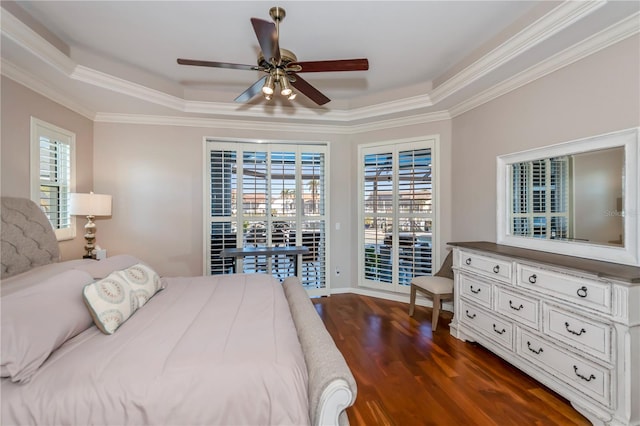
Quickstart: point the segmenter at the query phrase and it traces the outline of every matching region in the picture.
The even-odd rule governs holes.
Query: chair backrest
[[[450,251],[438,272],[434,275],[440,277],[444,277],[452,279],[454,278],[453,269],[452,271],[453,255],[453,251]]]

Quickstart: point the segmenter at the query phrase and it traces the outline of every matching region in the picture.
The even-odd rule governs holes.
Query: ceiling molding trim
[[[74,61],[51,44],[8,11],[2,7],[0,15],[0,27],[1,33],[18,44],[26,49],[39,58],[67,75],[71,73],[77,64]]]
[[[346,130],[343,126],[327,125],[313,125],[298,123],[267,122],[257,121],[223,119],[207,118],[162,116],[150,115],[107,113],[97,113],[94,122],[108,123],[147,125],[172,126],[214,128],[219,128],[245,130],[264,130],[298,132],[313,133],[336,133],[347,134]]]
[[[109,90],[115,92],[120,93],[152,103],[180,111],[184,111],[186,107],[183,99],[165,93],[103,72],[87,67],[78,64],[69,76],[71,79]]]
[[[558,33],[606,4],[607,0],[592,0],[590,1],[568,1],[564,2],[487,54],[447,80],[433,90],[431,94],[434,103],[438,103],[509,61],[527,51],[546,39]]]
[[[1,74],[6,77],[16,82],[54,102],[59,104],[84,117],[90,120],[94,120],[96,113],[80,104],[74,100],[62,94],[21,68],[9,61],[3,59],[1,65]]]
[[[410,111],[433,106],[433,103],[429,94],[421,94],[412,97],[404,98],[364,107],[357,108],[347,111],[347,121],[352,121],[369,119],[381,116]]]
[[[441,121],[450,120],[451,118],[449,111],[444,110],[430,113],[420,114],[404,117],[385,120],[381,120],[374,122],[362,124],[357,124],[349,126],[346,133],[351,134],[358,134],[373,131],[378,131],[393,128],[405,127],[409,126]]]
[[[456,117],[488,102],[580,60],[621,41],[640,33],[640,13],[636,13],[564,50],[496,85],[456,105],[449,110],[452,118]]]
[[[110,113],[97,113],[94,122],[107,123],[169,126],[236,129],[240,130],[264,130],[311,133],[354,134],[428,123],[452,119],[448,111],[440,111],[438,112],[422,114],[356,125],[345,126],[341,124],[312,125],[299,123],[268,122],[256,121],[187,117]]]
[[[197,113],[217,115],[235,116],[239,118],[250,117],[274,120],[274,113],[282,113],[283,115],[277,118],[284,120],[302,120],[325,121],[335,120],[336,121],[349,121],[348,111],[341,110],[337,110],[309,109],[284,106],[264,105],[252,105],[232,103],[217,103],[205,101],[186,101],[184,112],[189,113]],[[289,116],[295,112],[295,117]]]

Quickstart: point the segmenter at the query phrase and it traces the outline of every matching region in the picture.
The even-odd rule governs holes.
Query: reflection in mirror
[[[497,158],[497,213],[496,217],[497,243],[567,255],[640,266],[640,175],[638,164],[640,157],[639,128],[632,128],[606,134],[499,156]]]
[[[577,241],[592,244],[623,246],[624,230],[623,209],[624,146],[514,163],[509,165],[511,195],[510,226],[511,235],[553,240]]]

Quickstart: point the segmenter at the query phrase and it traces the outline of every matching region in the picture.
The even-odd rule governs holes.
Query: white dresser
[[[454,243],[454,317],[450,326],[451,334],[459,339],[477,342],[563,396],[594,424],[640,425],[640,268],[482,242]]]

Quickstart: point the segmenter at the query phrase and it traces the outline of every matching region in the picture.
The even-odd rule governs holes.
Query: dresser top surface
[[[482,251],[523,260],[546,264],[552,266],[557,266],[583,272],[589,273],[602,278],[614,279],[623,282],[640,285],[640,267],[626,265],[571,256],[555,254],[546,252],[515,247],[482,241],[475,241],[471,242],[448,242],[449,245],[457,247]]]

